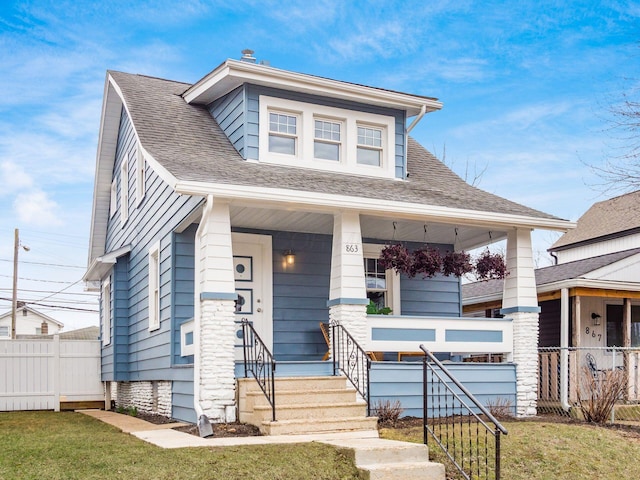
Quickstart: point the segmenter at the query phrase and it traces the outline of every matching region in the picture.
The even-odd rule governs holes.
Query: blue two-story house
[[[537,363],[537,306],[530,237],[532,229],[567,230],[571,223],[470,186],[408,135],[424,115],[442,108],[437,99],[286,71],[259,64],[247,53],[241,60],[227,60],[194,84],[112,71],[107,72],[99,136],[88,267],[85,280],[101,294],[102,379],[119,403],[136,404],[140,409],[191,421],[202,415],[219,422],[236,419],[238,409],[236,364],[242,357],[239,321],[248,319],[278,362],[296,364],[297,375],[318,375],[317,367],[328,351],[319,323],[338,322],[368,351],[396,352],[417,350],[420,342],[437,352],[501,352],[514,366],[518,414],[535,414]],[[462,319],[461,279],[442,275],[410,278],[379,267],[378,258],[385,244],[401,242],[413,246],[426,243],[443,251],[466,250],[507,238],[507,270],[502,306],[507,319]],[[369,301],[392,308],[390,316],[366,315]]]

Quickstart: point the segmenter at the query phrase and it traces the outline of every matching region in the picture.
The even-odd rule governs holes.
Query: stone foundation
[[[172,416],[172,382],[168,381],[137,381],[135,382],[111,382],[111,399],[115,401],[117,407],[136,407],[138,411],[170,417]]]
[[[538,366],[538,353],[537,349],[539,332],[539,313],[515,312],[508,315],[513,321],[513,361],[516,365],[516,380],[517,406],[516,413],[518,417],[528,417],[537,415],[537,392],[539,371]]]

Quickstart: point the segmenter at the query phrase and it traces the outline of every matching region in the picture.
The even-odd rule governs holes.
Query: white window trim
[[[268,163],[363,175],[388,178],[395,178],[395,117],[300,102],[262,95],[259,98],[259,154],[258,161]],[[279,112],[298,116],[297,135],[298,139],[296,155],[276,154],[268,151],[269,133],[269,112]],[[316,118],[342,123],[341,140],[341,161],[314,159],[315,123]],[[383,129],[381,166],[372,166],[357,163],[357,125]]]
[[[391,315],[401,315],[400,279],[400,275],[393,269],[388,269],[384,272],[386,273],[387,291],[387,301],[388,305],[392,310]],[[382,250],[386,245],[374,244],[363,244],[363,258],[379,258]]]
[[[112,181],[111,185],[110,194],[110,217],[113,217],[117,209],[117,183],[115,177]]]
[[[135,160],[136,170],[136,206],[139,206],[144,198],[146,193],[146,162],[141,148],[138,144],[135,154],[136,158]]]
[[[148,271],[148,317],[149,323],[148,328],[150,332],[160,328],[160,242],[156,242],[149,250],[148,257],[149,262]]]
[[[101,294],[102,306],[102,342],[103,346],[108,346],[111,342],[111,316],[112,312],[111,303],[111,284],[110,277],[108,277],[103,281]]]
[[[181,348],[180,353],[182,357],[193,355],[195,354],[195,342],[188,344],[186,342],[186,337],[188,333],[193,333],[195,324],[193,320],[181,324],[180,329]]]
[[[129,173],[128,169],[129,163],[126,157],[122,162],[120,169],[120,212],[121,224],[123,227],[128,218],[129,202]]]
[[[345,156],[344,153],[344,141],[345,123],[343,119],[339,119],[317,115],[313,115],[313,138],[314,148],[313,153],[314,157],[314,161],[323,162],[332,162],[335,164],[342,162]],[[315,121],[319,121],[339,124],[340,128],[340,140],[336,141],[331,139],[317,138],[315,135]],[[338,160],[315,158],[315,141],[322,143],[338,145]]]

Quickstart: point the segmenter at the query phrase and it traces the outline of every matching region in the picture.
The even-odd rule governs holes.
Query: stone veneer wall
[[[214,423],[221,423],[235,421],[236,417],[235,388],[235,334],[236,330],[235,317],[235,300],[205,299],[201,302],[200,331],[200,356],[199,397],[200,405],[205,415]]]
[[[364,347],[367,340],[367,326],[366,305],[342,304],[334,305],[329,308],[329,316],[331,323],[340,323],[356,341],[360,345]]]
[[[111,393],[112,398],[118,407],[135,407],[141,412],[157,414],[167,417],[171,417],[172,413],[172,383],[169,381],[137,381],[135,382],[112,382]]]
[[[516,365],[517,416],[522,417],[535,416],[537,412],[537,391],[539,370],[538,369],[538,353],[537,349],[539,332],[538,313],[520,312],[515,312],[507,315],[513,319],[513,361]]]

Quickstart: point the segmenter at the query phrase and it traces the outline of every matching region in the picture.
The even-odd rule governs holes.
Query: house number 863
[[[345,244],[345,253],[355,254],[359,253],[359,245],[357,244],[352,244],[349,243]]]

